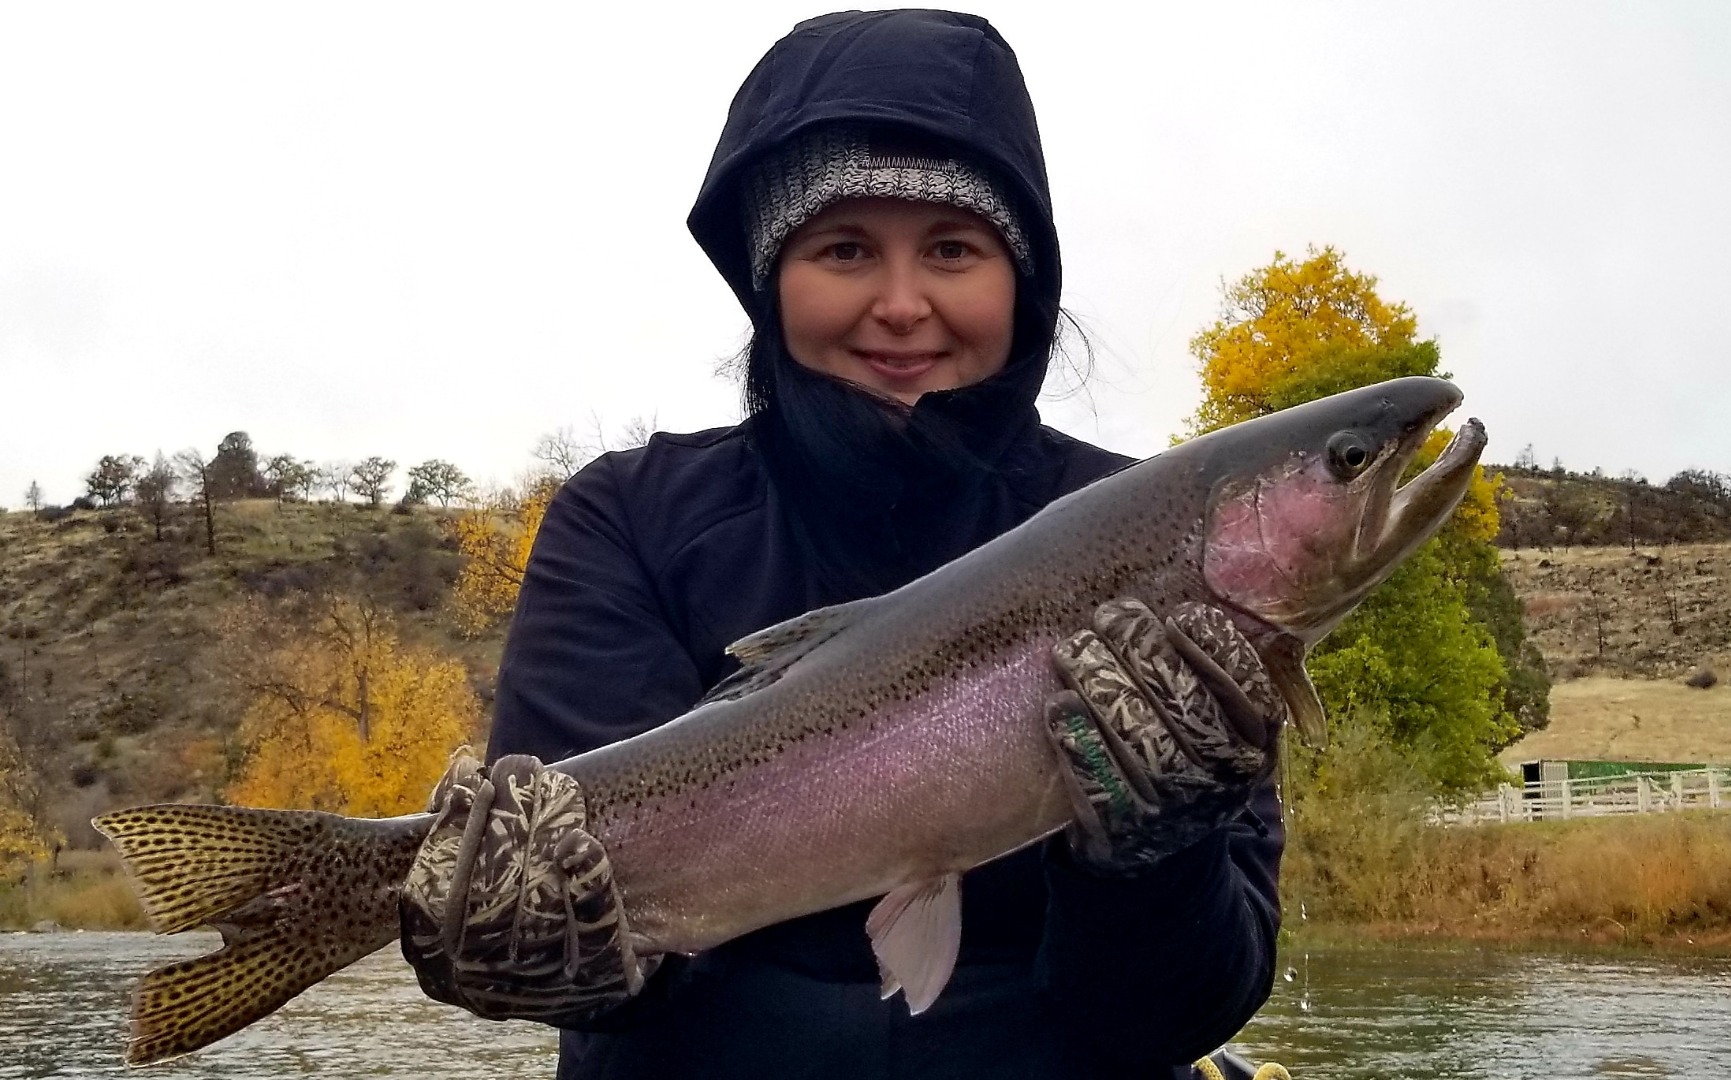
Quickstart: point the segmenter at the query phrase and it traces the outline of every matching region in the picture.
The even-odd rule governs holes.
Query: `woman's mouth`
[[[913,352],[901,353],[858,350],[853,350],[854,356],[863,362],[877,375],[892,382],[911,381],[928,373],[945,354],[938,352]]]

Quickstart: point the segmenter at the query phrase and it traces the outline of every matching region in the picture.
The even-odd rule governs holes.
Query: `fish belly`
[[[741,767],[695,790],[671,790],[596,822],[594,828],[609,854],[633,936],[645,952],[696,952],[770,924],[885,893],[901,884],[966,870],[1042,838],[1067,824],[1072,813],[1043,726],[1042,703],[1059,685],[1050,665],[1049,643],[1037,643],[934,686],[909,700],[832,731],[804,735],[762,762]]]

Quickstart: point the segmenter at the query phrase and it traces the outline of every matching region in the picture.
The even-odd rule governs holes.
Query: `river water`
[[[1477,1080],[1625,1077],[1731,1078],[1731,961],[1580,956],[1381,946],[1294,952],[1268,1006],[1241,1036],[1238,1047],[1256,1060],[1279,1060],[1300,1080]],[[554,1038],[550,1030],[526,1023],[492,1024],[423,998],[396,950],[387,949],[322,983],[274,1015],[206,1051],[142,1074],[153,1080],[260,1080],[287,1076],[441,1078],[551,1077]],[[214,947],[214,935],[74,934],[0,934],[0,1078],[119,1076],[127,986],[141,970]]]

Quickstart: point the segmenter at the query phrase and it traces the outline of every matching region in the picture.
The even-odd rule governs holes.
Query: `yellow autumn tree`
[[[238,731],[245,759],[225,794],[232,803],[256,806],[317,809],[365,818],[419,811],[453,752],[476,733],[482,712],[461,661],[401,642],[387,613],[363,601],[342,599],[329,602],[308,627],[261,648],[235,647],[246,668],[237,676],[252,696]],[[258,626],[259,611],[237,624]]]
[[[1331,712],[1372,714],[1387,737],[1411,753],[1431,779],[1445,789],[1470,789],[1495,773],[1494,751],[1547,718],[1548,684],[1525,638],[1491,543],[1497,531],[1500,479],[1479,468],[1460,508],[1447,526],[1344,622],[1311,658],[1311,672]],[[1413,375],[1440,375],[1437,343],[1417,338],[1417,318],[1404,303],[1386,301],[1376,293],[1377,278],[1348,269],[1342,252],[1327,246],[1299,261],[1277,251],[1271,263],[1224,287],[1223,314],[1190,342],[1201,369],[1204,398],[1188,425],[1193,435],[1381,380]],[[1414,470],[1434,460],[1450,436],[1439,430],[1421,450]]]
[[[33,861],[46,856],[49,851],[50,831],[39,817],[41,789],[37,775],[20,746],[4,724],[0,724],[0,882],[11,878]]]
[[[1401,356],[1415,347],[1416,319],[1404,303],[1387,303],[1376,294],[1377,278],[1348,270],[1341,252],[1327,246],[1320,251],[1310,247],[1302,263],[1277,250],[1270,264],[1223,288],[1223,310],[1216,322],[1192,339],[1189,350],[1201,361],[1204,401],[1190,424],[1193,435],[1273,411],[1306,398],[1301,384],[1334,381],[1357,385],[1379,379],[1352,380],[1355,374],[1370,374],[1372,369],[1413,375],[1412,367],[1435,366],[1435,343],[1423,343],[1415,355]]]
[[[551,477],[529,482],[523,495],[493,498],[461,515],[451,526],[465,561],[449,602],[452,617],[460,632],[473,637],[484,633],[513,611],[535,536],[558,485]]]

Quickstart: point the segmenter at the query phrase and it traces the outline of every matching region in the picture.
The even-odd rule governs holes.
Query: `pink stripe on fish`
[[[1050,662],[1050,642],[1040,640],[1005,655],[990,669],[947,679],[905,704],[883,709],[836,730],[804,736],[770,759],[700,791],[651,799],[597,826],[624,896],[633,930],[659,951],[693,951],[812,909],[814,897],[829,907],[881,894],[900,884],[962,870],[1035,841],[1065,824],[1070,812],[1042,726],[1040,703],[1059,686]],[[810,875],[788,873],[789,866],[810,867]]]

